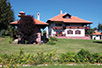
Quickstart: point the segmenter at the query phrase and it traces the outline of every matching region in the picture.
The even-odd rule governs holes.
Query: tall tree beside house
[[[13,13],[13,9],[10,9],[12,8],[10,2],[7,2],[7,0],[0,0],[0,34],[2,31],[6,31],[11,26],[9,24],[10,24],[10,22],[14,21],[14,13]],[[9,26],[9,27],[8,26]]]
[[[22,16],[18,23],[18,33],[19,31],[18,35],[19,35],[21,39],[21,43],[23,43],[23,44],[27,42],[27,43],[31,44],[33,42],[37,40],[35,40],[37,37],[37,32],[39,31],[38,28],[40,27],[35,26],[35,21],[34,21],[32,16],[28,15],[26,16]],[[32,40],[33,40],[33,41],[32,42]]]
[[[92,39],[93,34],[95,30],[97,30],[96,26],[95,28],[88,30],[88,34],[90,35],[91,39]]]
[[[102,34],[102,24],[98,24],[98,26],[97,30],[100,31],[101,31]]]

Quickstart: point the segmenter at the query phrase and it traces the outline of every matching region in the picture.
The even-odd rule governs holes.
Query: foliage
[[[53,50],[55,51],[45,53],[41,52],[38,52],[38,53],[34,55],[35,54],[28,54],[26,55],[23,50],[23,48],[20,48],[20,49],[19,53],[14,53],[10,54],[4,53],[4,54],[0,56],[0,64],[2,64],[2,66],[6,65],[6,67],[11,68],[13,68],[11,67],[17,68],[17,65],[21,65],[22,66],[24,64],[36,65],[39,64],[50,63],[50,64],[58,62],[59,63],[79,63],[77,62],[83,63],[87,62],[88,63],[102,63],[102,53],[98,53],[90,54],[90,52],[86,50],[82,49],[76,54],[74,52],[70,52],[62,53],[61,55],[57,56],[56,53],[57,49]]]
[[[73,52],[65,52],[67,53],[62,53],[60,57],[59,62],[63,63],[65,62],[69,63],[67,62],[76,62],[75,57],[75,53]]]
[[[57,38],[55,37],[50,37],[51,41],[57,41]]]
[[[91,57],[91,55],[89,51],[82,49],[77,53],[76,58],[77,61],[75,62],[89,62],[89,61]]]
[[[93,36],[93,34],[95,30],[94,28],[92,29],[91,29],[87,31],[90,36]]]
[[[58,39],[54,37],[50,37],[48,42],[46,43],[49,45],[55,45],[57,40]]]
[[[93,58],[94,58],[96,63],[102,63],[102,53],[95,53],[93,54]]]
[[[35,21],[34,21],[32,16],[28,15],[26,16],[22,16],[18,23],[19,24],[18,27],[18,32],[20,33],[17,33],[21,36],[21,40],[24,44],[25,40],[29,42],[29,43],[33,43],[31,42],[36,41],[37,36],[37,32],[40,32],[39,27],[35,26]]]
[[[8,26],[10,23],[11,22],[14,20],[14,16],[13,9],[10,8],[12,8],[10,2],[9,2],[6,0],[0,0],[0,32],[3,28],[5,31],[8,27]]]
[[[3,29],[0,31],[0,37],[3,37],[4,36],[6,31]]]
[[[97,30],[102,32],[102,24],[98,24],[98,29]]]
[[[5,33],[6,36],[9,36],[15,39],[15,38],[17,34],[17,29],[10,25],[9,24],[8,28]],[[14,38],[14,36],[15,36],[15,37]]]

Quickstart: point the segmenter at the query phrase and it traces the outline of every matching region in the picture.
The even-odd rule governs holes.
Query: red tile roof
[[[64,14],[60,14],[48,20],[49,21],[61,21],[65,23],[87,23],[91,24],[92,22],[81,19],[77,17],[71,16],[71,18],[64,18],[62,17],[66,15]]]
[[[35,24],[38,25],[48,25],[48,23],[45,23],[41,21],[34,18]],[[18,21],[20,20],[9,23],[11,24],[18,24]]]
[[[101,32],[96,31],[92,34],[95,35],[102,35]]]

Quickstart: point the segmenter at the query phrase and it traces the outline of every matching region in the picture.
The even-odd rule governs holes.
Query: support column
[[[39,44],[41,43],[41,33],[37,33],[38,37],[36,40],[38,45]]]

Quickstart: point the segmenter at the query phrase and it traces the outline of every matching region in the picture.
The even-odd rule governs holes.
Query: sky
[[[37,13],[40,13],[40,20],[44,22],[45,22],[49,19],[59,14],[60,14],[60,10],[62,10],[64,14],[66,12],[72,15],[73,16],[78,16],[78,17],[83,19],[86,20],[93,22],[93,24],[91,24],[91,28],[97,27],[100,22],[102,25],[102,0],[7,0],[10,1],[12,8],[14,11],[15,16],[15,20],[19,20],[19,19],[18,15],[20,11],[22,11],[26,13],[26,15],[33,15],[35,19],[36,17],[37,19]]]

